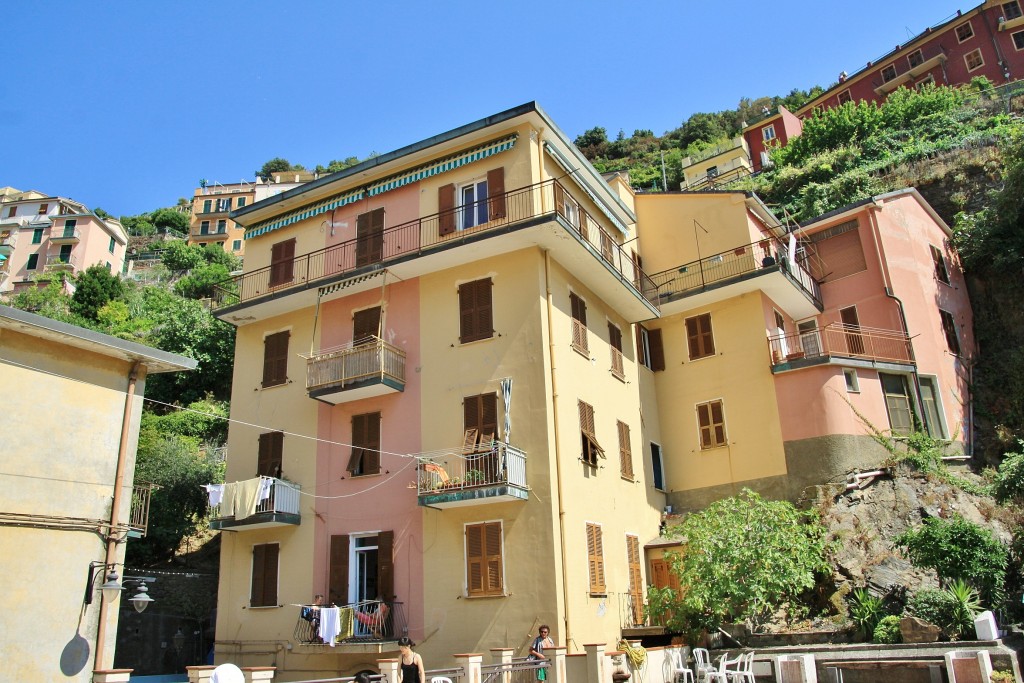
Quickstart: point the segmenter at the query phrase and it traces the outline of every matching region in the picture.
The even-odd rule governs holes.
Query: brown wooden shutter
[[[392,602],[395,598],[394,589],[394,562],[393,558],[394,532],[389,530],[380,532],[377,538],[378,547],[377,558],[377,582],[378,592],[383,600]]]
[[[587,319],[586,318],[586,304],[584,300],[574,293],[570,292],[571,313],[572,323],[572,345],[579,350],[584,352],[588,351]]]
[[[710,405],[711,418],[712,422],[713,434],[716,446],[725,445],[726,441],[723,406],[721,401],[713,401]]]
[[[278,565],[279,549],[279,544],[261,544],[253,546],[252,582],[251,586],[250,605],[255,607],[262,606],[277,606]]]
[[[465,283],[459,286],[460,326],[460,342],[464,343],[493,337],[493,319],[492,282],[489,277],[481,280]]]
[[[504,177],[504,168],[501,167],[488,171],[487,176],[489,220],[494,220],[506,217],[506,203]]]
[[[453,233],[456,228],[456,214],[455,210],[456,194],[456,189],[454,184],[448,184],[439,188],[438,204],[439,206],[439,235],[443,236]]]
[[[355,476],[379,473],[380,469],[380,428],[381,416],[379,412],[371,413],[352,416],[352,448],[350,460],[347,469]]]
[[[620,471],[622,477],[632,480],[634,477],[631,452],[631,443],[630,430],[628,425],[618,420],[617,424],[619,444],[620,460]]]
[[[265,476],[279,478],[282,472],[283,456],[283,432],[270,432],[259,435],[258,448],[258,459],[257,476]]]
[[[499,596],[503,594],[502,528],[500,521],[490,523],[472,524],[466,526],[467,591],[470,596]]]
[[[497,435],[497,393],[483,394],[464,398],[464,430],[476,429],[478,434],[486,434]]]
[[[296,241],[294,238],[289,240],[280,242],[271,246],[271,267],[268,286],[273,287],[293,281],[293,271]]]
[[[341,606],[348,603],[348,595],[349,551],[350,537],[346,535],[332,535],[330,543],[328,603]]]
[[[611,349],[611,370],[613,375],[621,379],[624,379],[624,370],[622,350],[622,338],[621,331],[614,323],[608,322],[609,342]]]
[[[588,522],[586,526],[587,538],[587,547],[589,578],[589,592],[594,593],[606,593],[606,588],[603,561],[603,545],[600,526]]]
[[[698,404],[697,409],[701,448],[712,448],[712,443],[710,405],[706,404]]]
[[[281,385],[287,381],[288,348],[290,333],[286,331],[265,336],[264,363],[262,387]]]
[[[384,208],[380,208],[361,214],[357,218],[356,267],[381,261],[383,254],[383,234],[385,214]]]
[[[633,623],[637,625],[643,624],[643,606],[644,596],[639,549],[639,538],[628,534],[626,538],[627,552],[627,566],[629,581],[629,593],[631,597],[631,602]]]
[[[662,371],[666,368],[661,329],[657,328],[648,330],[648,342],[650,353],[650,366],[653,371]]]
[[[564,190],[558,182],[554,182],[553,185],[554,197],[556,212],[565,218],[565,203]]]
[[[356,345],[366,342],[371,338],[380,336],[381,307],[379,306],[355,312],[353,319],[353,343]]]
[[[689,358],[692,360],[714,355],[714,345],[710,312],[691,318],[687,318],[685,322],[688,340]]]

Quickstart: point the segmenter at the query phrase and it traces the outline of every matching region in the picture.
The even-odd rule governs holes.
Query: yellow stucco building
[[[124,544],[129,536],[146,528],[143,501],[148,499],[148,487],[133,487],[135,456],[145,383],[148,374],[194,369],[197,361],[0,305],[0,379],[4,386],[26,390],[25,398],[7,401],[1,484],[4,494],[0,512],[0,571],[8,578],[7,611],[0,623],[0,639],[4,644],[3,678],[14,681],[93,681],[93,670],[110,669],[113,664],[118,608],[102,596],[101,585],[123,583]]]

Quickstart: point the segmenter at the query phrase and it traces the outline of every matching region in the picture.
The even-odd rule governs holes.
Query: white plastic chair
[[[714,681],[717,683],[730,683],[730,675],[736,673],[736,668],[730,669],[729,666],[736,667],[742,656],[738,655],[734,660],[728,660],[728,653],[721,656],[717,667],[708,671],[706,679],[709,682]]]
[[[453,683],[452,679],[442,676],[435,676],[430,679],[432,683]]]
[[[681,679],[685,683],[694,683],[694,674],[684,663],[681,649],[671,648],[667,650],[669,656],[669,660],[673,673],[673,680],[678,682]]]
[[[753,669],[754,652],[752,651],[738,657],[736,670],[727,672],[728,678],[735,683],[738,682],[755,683],[755,679]]]
[[[692,652],[695,662],[696,683],[701,683],[707,680],[709,672],[714,671],[714,667],[711,662],[709,651],[704,648],[694,648]]]

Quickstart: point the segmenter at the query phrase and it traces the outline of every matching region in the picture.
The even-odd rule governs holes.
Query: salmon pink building
[[[899,87],[916,88],[925,84],[946,85],[966,85],[974,78],[985,77],[997,85],[1024,78],[1024,14],[1020,0],[987,0],[968,12],[960,12],[898,45],[891,51],[849,75],[845,71],[840,74],[838,83],[791,114],[783,108],[746,127],[743,132],[751,151],[751,159],[755,172],[762,169],[765,161],[764,146],[766,141],[783,146],[789,138],[799,135],[800,126],[789,117],[804,120],[818,110],[835,108],[846,102],[879,102]]]

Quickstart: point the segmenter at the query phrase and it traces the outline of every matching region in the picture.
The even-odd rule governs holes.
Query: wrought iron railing
[[[619,593],[619,604],[620,628],[627,629],[642,627],[649,625],[645,615],[645,605],[643,599],[636,600],[633,594],[629,593]]]
[[[691,183],[684,183],[681,189],[685,191],[703,191],[720,189],[749,176],[753,174],[751,168],[739,162],[738,164],[726,169],[722,169],[717,173],[712,175],[706,174],[694,179]]]
[[[391,601],[369,601],[342,606],[342,630],[337,638],[336,643],[380,642],[397,640],[408,633],[407,621],[403,603]],[[321,607],[313,605],[301,606],[293,634],[295,641],[306,644],[326,644],[321,636]]]
[[[51,254],[46,257],[44,269],[53,271],[64,270],[73,270],[77,268],[78,264],[77,256],[73,254],[69,255]]]
[[[339,349],[329,350],[307,358],[307,391],[333,386],[341,386],[364,380],[389,378],[397,382],[405,384],[405,371],[406,355],[405,351],[374,336],[371,341],[364,342],[354,346],[350,345]]]
[[[201,227],[192,231],[192,237],[221,236],[225,235],[229,232],[226,227],[221,227],[210,229],[211,228],[203,229]]]
[[[730,251],[720,253],[651,275],[650,278],[658,289],[660,301],[674,300],[704,290],[710,285],[722,283],[764,270],[778,270],[784,273],[820,306],[821,302],[820,286],[801,263],[791,263],[785,256],[787,249],[778,239],[769,238],[738,247]]]
[[[775,335],[768,339],[773,365],[799,360],[835,356],[910,364],[915,362],[910,338],[904,332],[861,327],[836,323],[831,323],[823,327],[794,334]]]
[[[481,666],[481,683],[533,683],[537,680],[538,670],[549,666],[550,662],[546,660],[531,660],[526,657],[513,658],[509,663],[498,663]]]
[[[129,525],[130,529],[139,533],[143,538],[146,534],[148,529],[148,519],[152,492],[156,486],[154,483],[134,484],[131,502],[129,518]]]
[[[422,460],[419,465],[417,481],[418,495],[425,495],[448,491],[455,491],[504,484],[526,489],[526,452],[500,441],[494,441],[488,445],[471,447],[445,456]]]
[[[366,268],[416,256],[459,245],[469,238],[483,234],[504,232],[503,228],[545,216],[560,216],[562,223],[586,244],[593,256],[612,269],[652,305],[657,305],[655,286],[639,266],[613,238],[596,217],[585,210],[573,194],[557,180],[549,180],[460,207],[420,218],[388,228],[379,233],[353,239],[231,278],[215,287],[214,309],[245,303],[269,293],[284,291],[327,279],[340,277]],[[487,213],[488,221],[472,226],[482,213]],[[502,204],[503,212],[494,210]]]
[[[66,228],[66,227],[61,230],[53,231],[49,239],[54,242],[70,239],[80,240],[81,236],[81,231],[77,228]]]

